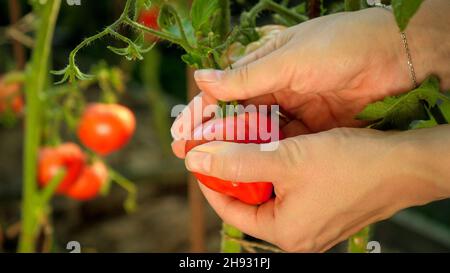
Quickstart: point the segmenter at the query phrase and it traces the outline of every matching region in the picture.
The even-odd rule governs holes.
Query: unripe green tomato
[[[287,28],[287,27],[280,25],[266,25],[266,26],[255,28],[260,37],[260,39],[251,43],[246,46],[242,45],[240,42],[236,42],[230,45],[228,49],[222,55],[220,60],[222,67],[228,67],[246,55],[251,53],[265,45],[265,44]]]

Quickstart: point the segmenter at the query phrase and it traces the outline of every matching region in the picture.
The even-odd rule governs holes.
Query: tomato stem
[[[60,183],[62,182],[64,177],[67,171],[63,168],[57,171],[56,175],[52,177],[50,181],[41,192],[40,195],[40,205],[41,203],[44,207],[50,200],[53,196]]]
[[[367,226],[357,233],[352,236],[348,239],[348,252],[351,253],[366,253],[367,251],[367,246],[370,236],[371,227]]]
[[[221,248],[221,252],[224,253],[240,253],[241,251],[241,245],[239,242],[239,240],[243,239],[244,235],[241,231],[234,227],[228,224],[224,223],[222,225],[222,233]],[[235,239],[237,240],[232,240]]]
[[[37,154],[40,143],[42,107],[41,94],[45,87],[48,76],[49,56],[56,22],[59,11],[61,0],[48,0],[43,6],[40,24],[37,35],[36,45],[33,51],[31,62],[31,67],[28,73],[25,85],[27,106],[25,122],[24,155],[24,177],[22,203],[22,231],[19,243],[18,252],[34,252],[36,249],[36,239],[39,228],[39,222],[37,218],[37,211],[39,208],[36,203],[38,198],[37,183],[36,179],[37,175]]]
[[[136,185],[116,171],[111,168],[108,168],[109,176],[110,180],[116,183],[128,192],[128,195],[124,203],[124,207],[127,212],[129,213],[135,211],[137,206],[136,204],[137,194],[137,190]]]

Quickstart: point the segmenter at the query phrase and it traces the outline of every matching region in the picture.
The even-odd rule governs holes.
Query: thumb
[[[278,182],[286,170],[284,159],[279,155],[283,154],[283,142],[280,142],[276,150],[268,151],[263,151],[261,145],[255,144],[242,144],[227,142],[211,142],[196,147],[187,154],[186,159],[186,166],[189,171],[195,172],[229,181],[248,182],[270,182],[274,183]]]
[[[289,62],[283,60],[283,48],[280,48],[258,59],[259,52],[264,52],[264,49],[248,56],[249,57],[241,61],[239,66],[233,69],[228,69],[223,71],[207,69],[205,70],[197,70],[195,73],[195,79],[199,88],[203,91],[220,100],[226,101],[247,99],[258,96],[273,93],[287,88],[289,82],[285,79],[290,79],[289,75],[290,67]]]

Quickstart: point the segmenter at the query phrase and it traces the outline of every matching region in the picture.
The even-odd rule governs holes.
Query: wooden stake
[[[191,218],[190,219],[190,234],[191,252],[205,252],[205,225],[204,204],[205,200],[199,188],[198,183],[196,179],[193,175],[189,173],[188,176],[188,196],[190,211]],[[188,102],[198,93],[198,89],[195,82],[193,74],[195,70],[189,67],[187,70],[188,95]]]
[[[25,49],[21,43],[18,41],[14,40],[12,41],[13,47],[13,52],[17,67],[18,70],[22,70],[25,68],[26,60],[26,54]],[[10,19],[11,25],[13,25],[19,21],[21,17],[21,7],[17,0],[9,0],[9,9]]]

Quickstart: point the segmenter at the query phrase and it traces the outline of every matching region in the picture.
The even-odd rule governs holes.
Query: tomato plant
[[[104,104],[96,103],[88,106],[85,110],[80,120],[77,132],[79,138],[84,145],[97,153],[101,155],[107,155],[118,150],[128,143],[134,132],[136,123],[134,115],[129,109],[121,105],[115,104]]]

